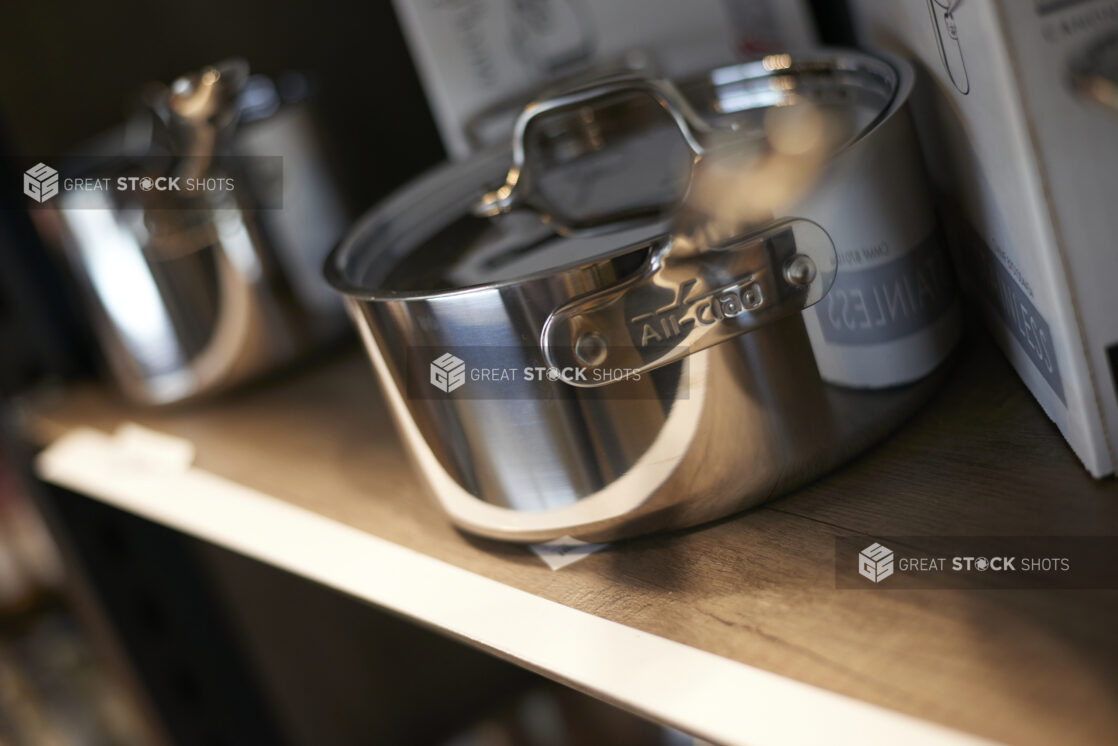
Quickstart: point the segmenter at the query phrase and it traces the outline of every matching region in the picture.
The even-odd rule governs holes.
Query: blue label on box
[[[973,235],[976,260],[974,264],[978,282],[984,297],[994,308],[1004,323],[1062,403],[1066,406],[1066,399],[1049,324],[1018,282],[978,235]]]

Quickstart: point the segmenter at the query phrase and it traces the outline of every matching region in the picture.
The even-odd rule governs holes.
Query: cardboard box
[[[598,67],[613,70],[629,65],[648,67],[668,75],[682,75],[774,51],[809,46],[816,38],[805,0],[525,0],[393,0],[446,147],[452,158],[462,158],[484,142],[498,141],[508,134],[474,125],[490,110],[512,103],[549,82]],[[467,136],[470,130],[484,130],[477,139]]]
[[[917,109],[917,124],[933,178],[942,199],[962,282],[986,314],[990,328],[1025,383],[1094,477],[1114,473],[1118,444],[1118,111],[1084,94],[1074,83],[1091,50],[1118,31],[1118,0],[850,0],[860,38],[869,47],[887,48],[916,59],[926,74],[925,99]]]

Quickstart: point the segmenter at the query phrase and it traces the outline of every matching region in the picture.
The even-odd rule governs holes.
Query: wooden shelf
[[[212,403],[162,413],[130,408],[94,385],[30,399],[22,404],[28,429],[44,445],[84,427],[106,432],[130,421],[195,443],[194,468],[181,473],[95,463],[96,437],[65,449],[59,440],[39,463],[44,478],[376,603],[609,700],[709,738],[731,742],[957,742],[972,736],[1024,744],[1101,743],[1118,734],[1118,591],[836,590],[834,574],[834,535],[1118,535],[1118,483],[1091,480],[988,339],[967,342],[942,392],[889,441],[825,479],[758,509],[697,529],[622,542],[555,572],[524,547],[470,538],[454,530],[422,491],[406,460],[366,362],[356,351]]]

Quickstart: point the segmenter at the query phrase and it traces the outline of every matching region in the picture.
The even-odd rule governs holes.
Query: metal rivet
[[[608,346],[604,337],[599,332],[587,332],[579,335],[574,346],[574,354],[581,363],[588,366],[596,366],[601,364],[607,356]]]
[[[810,285],[816,276],[816,267],[813,261],[809,256],[801,254],[796,254],[785,262],[783,273],[784,277],[789,284],[800,287]]]

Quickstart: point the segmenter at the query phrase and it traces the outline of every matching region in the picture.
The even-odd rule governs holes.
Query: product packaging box
[[[917,126],[952,239],[959,276],[1016,370],[1093,476],[1112,475],[1118,455],[1118,110],[1114,93],[1118,39],[1118,0],[850,0],[860,39],[868,47],[887,48],[916,60],[924,73],[924,98],[917,110]]]
[[[480,146],[506,140],[511,132],[513,116],[531,92],[547,84],[577,75],[637,69],[675,77],[747,58],[811,45],[816,37],[806,0],[531,0],[393,0],[446,148],[452,158],[461,158]]]

